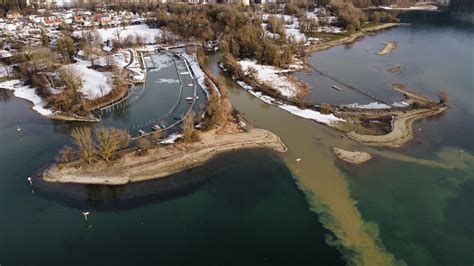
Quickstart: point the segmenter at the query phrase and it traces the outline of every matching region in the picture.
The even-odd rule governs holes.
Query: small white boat
[[[188,87],[194,87],[194,84],[192,83],[187,84]]]
[[[332,85],[332,88],[338,90],[338,91],[342,91],[342,89],[335,85]]]
[[[146,132],[142,130],[138,130],[139,134],[143,136],[144,134],[145,136]]]
[[[152,129],[155,131],[157,131],[161,129],[161,127],[160,126],[155,124],[155,125],[152,126]]]
[[[191,97],[186,97],[185,99],[188,101],[191,101],[195,98]]]

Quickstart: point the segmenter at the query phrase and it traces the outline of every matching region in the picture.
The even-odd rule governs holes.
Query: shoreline
[[[351,43],[355,41],[359,38],[364,36],[371,32],[394,27],[396,26],[405,25],[405,23],[383,23],[385,24],[374,25],[360,30],[360,31],[345,37],[338,39],[309,46],[306,49],[307,52],[310,53],[326,50],[335,46]]]
[[[372,159],[372,156],[368,153],[367,152],[353,151],[344,150],[336,147],[332,147],[334,148],[332,149],[334,153],[339,159],[351,164],[362,164]]]
[[[239,149],[260,148],[265,148],[274,150],[281,153],[286,152],[287,148],[278,136],[267,130],[255,128],[250,128],[247,132],[241,133],[218,135],[215,130],[205,132],[200,135],[201,140],[197,142],[189,144],[176,143],[176,144],[163,146],[149,150],[147,155],[141,156],[136,156],[134,151],[129,152],[116,161],[109,164],[103,161],[99,161],[89,165],[79,161],[75,161],[61,165],[54,164],[47,168],[41,175],[43,180],[47,182],[58,183],[70,183],[104,185],[122,185],[132,182],[137,182],[161,178],[177,173],[182,172],[203,164],[215,156],[222,153]]]

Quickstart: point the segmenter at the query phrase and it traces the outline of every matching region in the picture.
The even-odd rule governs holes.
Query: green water
[[[108,187],[44,184],[35,178],[32,188],[25,179],[51,162],[61,147],[69,142],[68,132],[76,123],[53,122],[30,110],[27,102],[12,96],[10,92],[1,89],[0,114],[0,224],[0,265],[7,265],[244,265],[289,265],[293,264],[308,265],[317,262],[324,265],[343,265],[338,251],[325,243],[324,236],[329,233],[318,221],[317,215],[309,211],[308,203],[294,182],[293,177],[279,157],[272,153],[255,150],[220,156],[206,165],[165,181],[155,181],[119,187]],[[120,111],[107,118],[107,122],[124,123],[131,120],[129,116],[122,117]],[[85,224],[81,211],[90,211],[89,224]]]
[[[453,149],[450,161],[460,161],[467,158],[474,150],[474,14],[462,11],[424,12],[403,15],[402,20],[411,24],[382,32],[373,37],[368,37],[352,45],[350,49],[339,47],[313,55],[310,60],[312,65],[318,66],[359,86],[370,89],[373,93],[389,100],[395,100],[398,96],[390,91],[393,83],[402,83],[414,90],[435,98],[438,90],[445,89],[450,96],[450,109],[447,113],[432,119],[427,119],[415,125],[416,139],[397,151],[406,155],[444,161],[435,155],[444,149]],[[474,164],[471,159],[465,168],[445,170],[415,164],[377,158],[365,167],[350,167],[341,163],[340,167],[349,181],[352,194],[364,219],[374,222],[379,226],[382,242],[394,255],[412,265],[471,265],[474,261],[474,189]],[[374,55],[384,41],[396,41],[398,46],[391,55],[381,57]],[[318,86],[321,78],[308,79],[315,90],[310,98],[316,100],[325,86]],[[399,74],[391,74],[384,70],[391,65],[401,65],[403,71]],[[455,154],[462,149],[461,155]],[[330,99],[337,101],[337,96]]]

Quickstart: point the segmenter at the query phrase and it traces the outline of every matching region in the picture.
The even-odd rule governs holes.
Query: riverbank
[[[405,25],[402,23],[386,23],[382,24],[379,24],[371,26],[364,28],[360,31],[352,34],[346,37],[342,37],[342,38],[326,42],[324,42],[308,46],[306,49],[307,53],[322,51],[320,50],[325,50],[335,46],[351,43],[355,41],[359,38],[364,36],[369,33],[376,31],[393,27],[401,25]]]
[[[239,149],[258,148],[265,148],[272,149],[278,152],[284,152],[288,149],[278,136],[267,130],[255,128],[250,128],[247,132],[226,134],[219,134],[214,130],[200,134],[200,141],[189,144],[179,143],[163,146],[148,150],[148,154],[141,156],[137,156],[133,150],[112,163],[108,164],[103,161],[99,161],[92,164],[87,164],[79,160],[60,165],[55,164],[49,167],[42,175],[43,179],[48,182],[111,185],[122,185],[131,182],[136,182],[160,178],[184,171],[203,164],[215,156],[222,153]]]
[[[376,53],[376,54],[381,56],[389,54],[393,52],[397,47],[396,43],[394,42],[385,42],[382,44],[386,45],[384,47],[381,51],[377,52]]]

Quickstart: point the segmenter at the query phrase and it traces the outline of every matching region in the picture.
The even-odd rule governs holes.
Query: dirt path
[[[182,144],[176,144],[165,146],[149,150],[147,155],[143,156],[136,156],[134,152],[128,153],[118,160],[110,164],[100,161],[90,165],[78,162],[72,162],[61,166],[53,165],[46,170],[43,174],[43,180],[50,182],[92,184],[115,185],[121,185],[131,182],[135,182],[164,177],[201,165],[217,154],[238,149],[255,148],[269,148],[279,152],[285,152],[287,149],[278,136],[267,130],[252,128],[248,132],[220,135],[216,134],[214,130],[200,134],[201,140],[198,142],[186,145]]]

